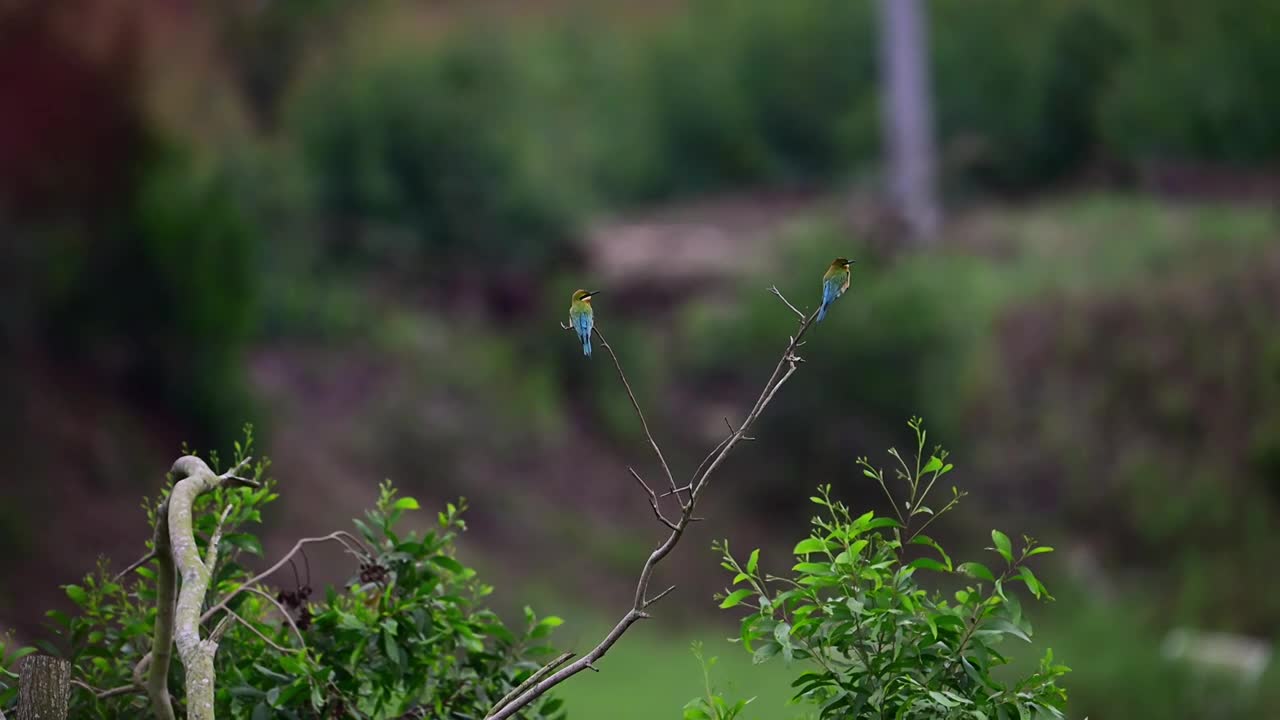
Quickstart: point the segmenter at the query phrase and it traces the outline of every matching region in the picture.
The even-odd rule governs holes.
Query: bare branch
[[[736,431],[732,425],[727,417],[724,417],[723,419],[726,425],[729,430],[731,437]],[[741,439],[744,441],[754,441],[756,438],[743,435]]]
[[[146,673],[145,686],[151,705],[152,712],[158,720],[176,720],[168,687],[168,676],[173,653],[177,586],[176,568],[172,550],[169,529],[169,500],[165,499],[157,510],[153,541],[153,545],[158,562],[157,583],[157,615],[152,635],[152,650],[135,666],[133,677],[135,683],[140,681],[144,669]]]
[[[230,626],[232,618],[231,613],[224,613],[222,618],[210,633],[209,637],[212,642],[220,643],[223,636]]]
[[[228,617],[232,618],[251,631],[271,647],[277,651],[285,654],[294,653],[305,652],[305,649],[292,649],[284,647],[272,640],[259,630],[255,626],[233,611],[228,608],[223,608]],[[215,628],[216,633],[219,628]],[[222,622],[219,623],[221,628]]]
[[[231,508],[225,510],[207,548],[205,560],[200,557],[193,528],[193,509],[198,496],[215,488],[240,486],[245,480],[230,473],[215,476],[204,461],[194,456],[183,456],[175,462],[171,472],[180,478],[171,491],[168,506],[168,531],[173,561],[182,579],[174,616],[174,638],[185,670],[186,696],[189,720],[214,720],[214,658],[217,648],[217,639],[200,639],[200,609],[204,602],[216,560],[222,525]]]
[[[153,652],[148,652],[143,656],[135,666],[132,675],[132,679],[135,685],[142,687],[146,687],[146,674],[152,662],[153,656]]]
[[[644,605],[646,608],[651,605],[657,602],[671,592],[675,590],[676,586],[672,585],[652,598],[645,600]]]
[[[292,629],[303,649],[305,649],[306,645],[304,637],[291,615],[278,601],[267,592],[258,587],[251,587],[248,591],[258,594],[274,605]]]
[[[113,579],[117,582],[130,573],[146,564],[157,557],[157,553],[154,549],[135,561],[115,575]]]
[[[217,562],[218,554],[218,548],[221,541],[226,520],[235,506],[229,503],[224,509],[216,524],[215,529],[210,538],[206,551],[206,556],[205,563],[210,572],[214,570]]]
[[[498,709],[515,697],[524,692],[527,688],[540,680],[573,657],[575,653],[571,652],[564,652],[535,672],[518,686],[501,698],[493,707],[490,712]]]
[[[206,622],[220,610],[225,609],[229,603],[233,599],[240,593],[248,590],[276,572],[289,562],[307,544],[327,542],[337,542],[343,545],[346,549],[359,557],[368,557],[372,555],[359,540],[346,531],[337,531],[324,536],[304,538],[297,541],[290,551],[274,564],[267,569],[259,573],[242,584],[208,609],[200,618],[201,623]]]
[[[805,322],[805,315],[784,297],[775,285],[769,288],[769,291],[776,296],[789,308],[794,312],[802,323]]]
[[[658,502],[658,498],[654,491],[650,488],[633,468],[627,467],[630,473],[648,494],[650,504],[657,519],[667,527],[674,530],[677,526],[666,518],[660,509]]]
[[[738,442],[746,439],[746,432],[771,402],[780,388],[794,374],[802,360],[795,353],[816,317],[816,311],[806,318],[787,302],[775,288],[774,292],[794,311],[801,315],[802,321],[797,333],[790,338],[787,346],[751,410],[739,427],[717,445],[698,467],[688,485],[689,499],[683,503],[680,518],[674,523],[669,536],[651,552],[642,567],[631,607],[600,642],[588,653],[521,692],[512,699],[497,704],[486,720],[505,720],[562,682],[584,670],[597,670],[595,665],[636,621],[650,617],[644,610],[674,590],[674,585],[649,600],[647,594],[655,568],[677,545],[688,525],[695,520],[694,512],[697,502],[705,492],[710,477]],[[601,343],[613,358],[623,383],[639,415],[639,408],[614,353],[601,335]],[[673,495],[687,490],[677,486],[646,425],[645,431],[671,481]],[[652,491],[633,470],[633,475],[652,496]],[[655,495],[651,500],[657,513],[657,499]]]
[[[595,333],[599,337],[601,345],[610,355],[623,385],[631,402],[647,438],[658,459],[673,492],[677,492],[677,486],[669,466],[659,446],[654,439],[635,396],[630,386],[616,354],[598,328],[593,328]]]
[[[101,700],[107,699],[121,695],[143,692],[143,687],[133,684],[121,686],[107,690],[102,690],[91,685],[81,680],[73,678],[69,681],[71,685],[87,691],[94,695],[96,699]]]

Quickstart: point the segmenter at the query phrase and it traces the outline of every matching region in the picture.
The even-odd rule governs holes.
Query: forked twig
[[[562,682],[584,670],[597,670],[595,665],[635,622],[650,617],[646,609],[675,589],[673,585],[652,598],[646,597],[655,568],[675,548],[689,524],[695,520],[694,512],[697,502],[705,492],[711,476],[737,443],[747,438],[746,433],[803,361],[795,352],[816,317],[816,311],[807,318],[785,299],[775,287],[770,291],[801,317],[801,324],[794,336],[790,337],[786,348],[751,410],[738,428],[719,444],[698,467],[687,486],[677,487],[659,448],[649,432],[617,357],[597,329],[596,333],[614,360],[620,377],[644,426],[646,435],[653,446],[671,482],[672,493],[688,492],[688,500],[682,503],[680,520],[669,524],[671,534],[651,552],[642,567],[631,607],[597,645],[584,656],[522,690],[518,688],[512,699],[505,698],[496,705],[485,720],[505,720]],[[651,496],[651,503],[660,520],[666,522],[657,505],[657,498],[636,472],[631,472]]]
[[[806,319],[804,313],[799,310],[785,298],[775,285],[774,285],[767,289],[776,296],[789,308],[794,312],[802,323],[804,323]]]
[[[620,378],[648,440],[657,457],[662,468],[669,482],[672,491],[677,493],[677,486],[669,466],[658,444],[654,439],[635,396],[630,386],[616,354],[598,328],[593,328],[594,332],[599,339],[601,345],[610,355]]]
[[[295,554],[299,553],[304,546],[308,544],[326,542],[337,542],[343,545],[347,550],[360,557],[369,557],[373,554],[354,536],[346,531],[336,531],[324,536],[304,538],[297,541],[291,550],[273,565],[246,581],[204,612],[200,619],[202,623],[206,622],[219,611],[227,608],[228,603],[240,593],[247,591],[286,565]],[[352,549],[353,543],[360,551]]]
[[[630,473],[647,493],[649,501],[655,515],[660,522],[669,528],[674,530],[677,526],[666,518],[660,508],[656,494],[633,468],[627,467]]]

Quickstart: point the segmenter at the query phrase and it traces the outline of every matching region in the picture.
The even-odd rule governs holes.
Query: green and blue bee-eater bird
[[[830,265],[823,277],[822,302],[816,318],[816,322],[821,322],[824,318],[829,307],[850,288],[851,276],[850,266],[856,262],[839,256]]]
[[[582,343],[584,356],[590,357],[592,348],[591,343],[591,337],[593,326],[593,311],[590,298],[601,291],[588,292],[580,288],[573,292],[569,313],[571,326],[575,331]]]

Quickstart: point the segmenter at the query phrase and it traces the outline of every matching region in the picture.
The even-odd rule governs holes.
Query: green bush
[[[564,261],[571,248],[577,213],[550,157],[553,153],[525,123],[526,103],[520,60],[503,39],[476,32],[427,51],[395,50],[352,67],[317,74],[290,115],[305,165],[311,174],[317,210],[331,222],[326,248],[333,262],[361,264],[417,280],[432,279],[430,286],[447,291],[470,281],[496,286],[505,272],[536,277],[540,270]]]
[[[216,710],[219,717],[244,718],[478,718],[541,665],[535,659],[551,651],[545,638],[561,621],[555,617],[538,618],[526,607],[523,627],[510,628],[481,602],[493,590],[457,560],[455,542],[466,526],[461,516],[466,506],[449,504],[429,531],[404,533],[399,526],[406,513],[420,509],[413,497],[399,497],[389,483],[383,484],[376,506],[355,522],[356,530],[340,542],[360,565],[341,588],[329,587],[314,598],[305,554],[292,563],[276,593],[239,592],[252,573],[239,562],[244,555],[262,555],[261,542],[243,525],[260,521],[260,512],[277,498],[274,482],[266,479],[267,462],[258,462],[253,470],[263,487],[216,491],[200,497],[194,515],[198,543],[204,545],[213,533],[219,508],[230,507],[210,588],[211,598],[229,598],[228,607],[241,619],[227,625],[216,655]],[[44,643],[47,650],[71,660],[75,679],[102,690],[130,685],[135,666],[150,649],[156,614],[156,577],[153,564],[143,565],[128,580],[114,578],[105,562],[81,583],[64,588],[79,610],[73,617],[54,611],[48,613],[61,647]],[[71,717],[112,719],[147,714],[147,698],[138,689],[101,700],[84,685],[76,685],[71,697]],[[29,651],[1,652],[0,708],[13,708],[12,662]],[[562,718],[561,701],[547,696],[531,707],[528,717]],[[176,661],[170,667],[169,686],[181,707],[182,670]],[[214,613],[202,634],[233,619],[224,613]],[[252,436],[237,447],[237,461],[251,450]],[[150,521],[155,522],[155,506],[147,504]]]
[[[240,357],[253,329],[258,274],[254,270],[254,250],[260,237],[222,173],[200,165],[196,157],[177,145],[157,145],[144,160],[139,176],[114,221],[92,230],[56,232],[39,256],[36,272],[43,272],[40,306],[34,310],[44,337],[57,352],[80,359],[90,371],[106,374],[142,396],[168,405],[204,431],[233,430],[230,418],[244,409]]]
[[[708,191],[730,185],[830,178],[870,158],[877,145],[873,21],[866,4],[811,0],[783,3],[700,0],[649,41],[644,64],[647,97],[637,99],[652,104],[655,149],[654,177],[636,185],[649,196]]]
[[[1132,47],[1109,87],[1100,109],[1099,124],[1109,152],[1133,160],[1200,160],[1263,167],[1280,153],[1280,141],[1272,126],[1280,109],[1280,94],[1273,79],[1280,70],[1280,6],[1248,0],[1227,0],[1212,3],[1145,0],[1113,9],[1114,24],[1122,28]]]
[[[830,486],[822,486],[812,501],[822,509],[809,536],[793,548],[797,561],[790,576],[776,577],[762,569],[758,548],[742,563],[729,552],[727,540],[716,547],[739,589],[724,593],[720,608],[751,607],[741,622],[741,642],[759,663],[781,656],[785,662],[802,661],[807,669],[794,680],[795,701],[820,707],[820,718],[969,718],[1062,717],[1067,695],[1056,683],[1069,669],[1054,663],[1052,650],[1046,651],[1037,671],[1006,681],[994,671],[1011,660],[996,647],[1007,638],[1030,642],[1031,628],[1011,587],[1021,582],[1036,599],[1053,600],[1028,564],[1030,558],[1053,550],[1025,537],[1019,549],[999,530],[991,531],[994,570],[979,561],[954,564],[943,548],[923,531],[965,496],[954,488],[934,507],[926,505],[936,484],[953,469],[941,447],[926,450],[926,434],[918,418],[909,423],[917,438],[915,458],[889,451],[896,463],[893,473],[907,492],[899,495],[891,491],[884,472],[860,458],[864,476],[879,485],[894,507],[893,517],[877,517],[874,510],[855,517],[848,507],[830,497]],[[923,587],[915,574],[921,570],[967,578],[954,595]],[[695,708],[684,717],[694,719],[732,717]]]
[[[1082,167],[1092,159],[1097,139],[1096,109],[1123,52],[1125,37],[1090,3],[1029,2],[1014,0],[970,3],[959,0],[944,0],[930,4],[931,42],[937,122],[948,170],[963,180],[1006,192],[1040,187]]]

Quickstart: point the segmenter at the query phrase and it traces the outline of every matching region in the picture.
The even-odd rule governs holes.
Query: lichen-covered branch
[[[216,559],[219,530],[211,540],[207,558],[201,558],[193,529],[193,508],[198,496],[221,486],[240,486],[254,483],[234,475],[238,467],[222,475],[215,475],[203,460],[194,456],[183,456],[175,462],[171,471],[179,479],[170,494],[167,517],[171,555],[182,582],[174,611],[174,637],[185,671],[186,699],[189,720],[214,720],[214,658],[217,648],[217,640],[200,638],[201,612]],[[153,659],[153,671],[158,662]]]
[[[504,720],[513,716],[530,703],[574,675],[588,669],[596,670],[595,665],[635,622],[650,617],[645,610],[675,588],[670,587],[653,597],[649,597],[649,589],[656,566],[673,551],[689,524],[697,519],[694,514],[697,503],[705,493],[710,477],[737,444],[747,438],[747,432],[803,361],[797,354],[803,338],[814,322],[817,312],[805,317],[775,287],[770,290],[802,319],[795,335],[790,337],[779,361],[744,421],[699,466],[686,486],[677,488],[673,479],[671,494],[688,493],[688,499],[681,502],[680,518],[672,524],[659,510],[655,494],[643,480],[632,471],[634,476],[649,494],[653,509],[659,520],[671,530],[667,538],[652,551],[642,566],[632,605],[601,641],[588,653],[493,709],[486,720]],[[623,384],[641,420],[647,436],[669,477],[670,472],[645,422],[616,356],[596,327],[601,343],[612,356]]]

